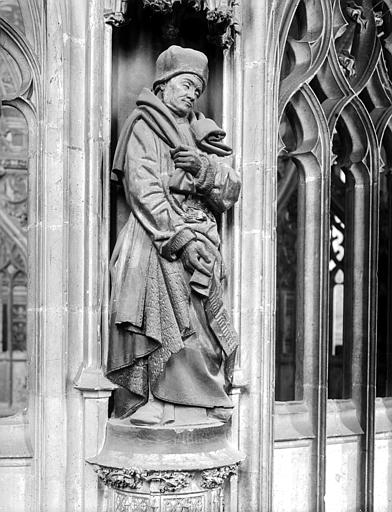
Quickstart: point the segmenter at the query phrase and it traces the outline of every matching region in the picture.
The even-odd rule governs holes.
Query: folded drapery
[[[137,107],[127,119],[124,124],[118,141],[113,164],[113,172],[120,177],[123,174],[127,149],[127,145],[135,124],[139,119],[143,119],[148,125],[166,144],[173,149],[181,145],[181,138],[175,118],[167,107],[149,90],[145,88],[142,91],[137,101]],[[206,118],[200,113],[191,112],[189,120],[191,129],[194,135],[197,147],[202,151],[222,157],[232,155],[232,149],[221,141],[227,134],[211,119]]]

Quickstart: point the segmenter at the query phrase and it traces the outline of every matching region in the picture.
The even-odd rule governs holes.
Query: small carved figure
[[[346,74],[349,78],[355,77],[356,75],[355,63],[355,59],[353,55],[350,54],[348,50],[343,49],[341,52],[338,56],[339,62],[341,66],[344,70]]]
[[[360,25],[360,27],[361,31],[366,29],[367,27],[368,21],[364,13],[364,8],[354,2],[349,2],[347,5],[346,11],[349,17],[353,20]]]
[[[240,183],[238,174],[231,166],[231,149],[222,142],[225,134],[213,121],[194,111],[194,103],[206,88],[208,77],[208,60],[204,54],[193,49],[171,46],[158,57],[153,91],[144,89],[138,98],[137,107],[125,123],[118,142],[114,162],[114,170],[122,181],[131,212],[127,223],[119,235],[112,259],[111,331],[107,369],[107,376],[121,387],[116,391],[115,416],[123,418],[130,417],[131,423],[141,425],[227,420],[231,416],[232,403],[227,393],[231,382],[237,339],[222,300],[222,281],[224,274],[216,216],[233,206],[239,197]]]

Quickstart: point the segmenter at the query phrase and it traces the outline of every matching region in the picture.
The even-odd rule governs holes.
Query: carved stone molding
[[[145,480],[151,482],[151,490],[158,490],[162,493],[173,492],[177,492],[189,486],[190,484],[192,475],[188,472],[172,471],[166,471],[162,472],[152,472],[147,476]]]
[[[148,474],[146,471],[140,470],[135,468],[131,469],[121,468],[113,468],[96,465],[94,468],[99,478],[109,487],[116,489],[123,489],[132,490],[139,489],[142,485]]]
[[[128,0],[108,0],[105,5],[104,16],[105,23],[115,28],[118,28],[129,23],[131,20],[127,14]]]
[[[172,12],[176,4],[182,4],[197,12],[201,11],[205,11],[207,15],[212,13],[213,15],[212,21],[219,23],[223,21],[226,17],[232,17],[232,7],[234,2],[231,0],[221,0],[217,2],[209,0],[142,0],[144,7],[150,9],[156,13],[165,14]]]
[[[210,491],[210,495],[207,499],[202,493],[191,493],[178,496],[162,496],[134,495],[122,493],[114,493],[110,498],[111,510],[118,512],[142,511],[149,512],[177,512],[181,511],[192,512],[221,512],[222,508],[222,496],[220,490]]]
[[[175,493],[187,488],[191,485],[192,478],[200,479],[200,487],[206,489],[214,489],[222,487],[226,480],[231,476],[237,474],[238,470],[238,464],[227,466],[219,467],[198,472],[174,471],[148,471],[135,468],[114,468],[97,465],[93,466],[95,471],[104,484],[111,488],[126,491],[131,491],[141,489],[144,483],[149,484],[151,492],[168,493]]]
[[[223,512],[223,485],[230,476],[237,473],[238,464],[210,469],[202,471],[148,471],[135,468],[112,468],[95,465],[94,469],[103,483],[109,487],[109,501],[113,509],[117,512],[123,512],[131,510],[141,510],[159,512],[164,512],[184,510],[195,512]]]
[[[141,0],[142,7],[153,17],[158,17],[162,18],[162,23],[163,37],[170,42],[176,42],[179,35],[179,28],[184,17],[190,13],[201,13],[204,17],[207,23],[208,31],[207,39],[212,43],[222,48],[229,48],[233,44],[236,33],[238,33],[238,24],[235,18],[234,11],[234,7],[238,4],[238,0],[222,0],[218,1],[206,0]],[[117,28],[123,26],[131,21],[127,6],[136,6],[137,0],[132,1],[123,1],[120,10],[109,10],[104,14],[105,22]]]
[[[104,17],[105,23],[112,26],[116,28],[118,28],[129,23],[130,20],[126,18],[124,13],[122,12],[115,12],[111,11],[113,12],[108,12],[104,13]]]
[[[94,468],[98,476],[106,486],[116,489],[129,491],[141,488],[145,482],[149,484],[152,492],[169,493],[177,492],[189,486],[190,484],[192,475],[188,472],[172,471],[165,471],[159,472],[142,470],[137,468],[114,468],[95,465]]]
[[[236,465],[232,465],[203,471],[201,474],[202,481],[201,484],[202,487],[208,489],[214,489],[223,486],[224,482],[231,476],[237,474],[238,470],[238,464]]]
[[[141,510],[161,512],[184,510],[196,512],[223,512],[223,486],[228,478],[237,473],[238,464],[215,468],[202,471],[149,471],[136,468],[112,468],[94,465],[94,470],[105,485],[109,487],[109,500],[115,512],[123,512],[131,510]]]
[[[170,0],[143,0],[143,4],[145,8],[151,9],[151,11],[152,11],[159,14],[166,14],[171,12],[173,8],[174,1]]]

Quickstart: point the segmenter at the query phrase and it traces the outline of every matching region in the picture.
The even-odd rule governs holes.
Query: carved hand
[[[192,147],[181,145],[171,151],[171,155],[175,164],[175,167],[191,173],[194,177],[198,174],[202,167],[202,161],[200,157],[196,151]]]
[[[181,259],[183,263],[185,269],[191,273],[195,270],[197,270],[206,275],[209,276],[211,275],[211,258],[202,241],[192,240],[185,246],[183,250],[181,255]]]

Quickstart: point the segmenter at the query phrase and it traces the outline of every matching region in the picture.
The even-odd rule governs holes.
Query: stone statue
[[[112,259],[111,331],[106,376],[119,386],[115,399],[115,417],[128,418],[133,425],[155,425],[227,421],[231,416],[233,404],[227,394],[232,378],[237,338],[222,300],[222,281],[224,274],[216,216],[228,209],[238,200],[240,189],[239,175],[230,166],[231,149],[222,142],[225,134],[212,120],[193,110],[194,103],[206,88],[208,77],[208,61],[204,53],[172,45],[157,58],[153,92],[145,88],[138,98],[137,107],[126,121],[119,138],[114,161],[114,171],[122,181],[131,212],[128,221],[119,235]]]

